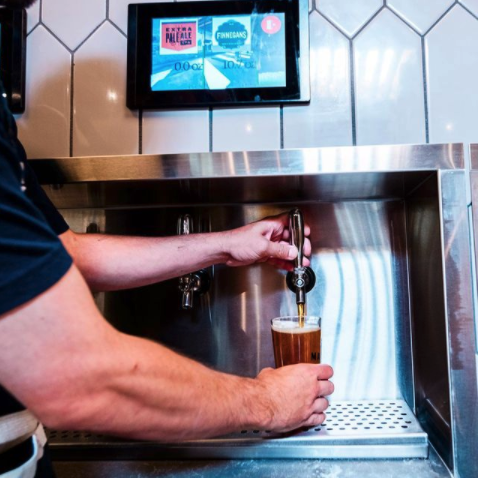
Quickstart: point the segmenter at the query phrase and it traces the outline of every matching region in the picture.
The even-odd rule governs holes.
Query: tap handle
[[[298,255],[295,261],[295,268],[301,268],[303,264],[303,257],[304,235],[304,223],[302,214],[300,210],[297,208],[290,211],[289,216],[289,233],[290,231],[291,244],[296,246],[298,250]]]
[[[177,226],[177,234],[180,235],[185,235],[192,234],[193,232],[193,221],[191,215],[187,214],[179,216]]]

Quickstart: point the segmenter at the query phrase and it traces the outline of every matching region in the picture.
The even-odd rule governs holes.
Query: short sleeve
[[[72,261],[55,232],[40,211],[23,191],[18,175],[15,170],[16,163],[8,152],[12,151],[5,143],[0,140],[0,315],[13,309],[27,302],[44,292],[57,282],[70,268]]]
[[[43,189],[38,182],[35,174],[27,162],[25,162],[25,172],[26,194],[33,203],[42,213],[49,225],[56,235],[60,235],[67,231],[69,227],[65,220],[51,202]]]

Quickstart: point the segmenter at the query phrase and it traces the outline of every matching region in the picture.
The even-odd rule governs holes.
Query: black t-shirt
[[[70,268],[72,260],[57,237],[68,229],[67,224],[51,203],[37,181],[33,172],[27,163],[25,152],[17,137],[17,128],[13,117],[9,111],[4,98],[0,94],[0,316],[33,299],[54,285]],[[0,416],[23,410],[23,406],[0,385]]]

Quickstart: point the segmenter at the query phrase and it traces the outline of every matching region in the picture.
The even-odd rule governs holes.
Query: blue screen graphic
[[[266,14],[231,15],[178,18],[157,18],[152,20],[152,62],[151,91],[198,90],[219,90],[235,88],[285,87],[286,82],[285,13],[268,13]]]

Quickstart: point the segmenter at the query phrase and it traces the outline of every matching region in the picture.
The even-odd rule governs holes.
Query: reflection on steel
[[[447,328],[450,391],[451,423],[453,442],[454,467],[459,477],[478,476],[478,461],[475,456],[478,449],[478,399],[477,376],[474,348],[475,344],[471,284],[468,216],[466,207],[465,180],[465,171],[440,172],[439,190],[441,217],[442,258],[445,295],[445,309]]]
[[[311,227],[312,267],[317,276],[317,285],[308,295],[309,313],[322,316],[323,338],[323,360],[334,366],[335,401],[404,400],[415,414],[423,430],[457,477],[478,476],[478,463],[473,452],[478,448],[477,393],[469,246],[462,145],[432,145],[315,149],[258,153],[217,153],[193,155],[108,158],[78,158],[34,162],[44,184],[65,183],[63,187],[46,190],[71,224],[83,224],[77,216],[101,210],[104,233],[174,236],[177,217],[185,213],[203,218],[213,232],[237,227],[265,216],[299,207]],[[287,289],[284,273],[263,265],[232,269],[222,265],[214,267],[214,284],[192,311],[179,310],[172,296],[179,293],[176,280],[134,290],[105,294],[104,314],[119,330],[160,341],[218,370],[254,377],[262,368],[273,364],[270,318],[295,313],[295,297]],[[215,454],[214,440],[202,449]],[[270,446],[287,446],[289,438],[284,438]],[[253,452],[245,446],[236,446],[246,455]],[[334,456],[333,444],[323,453]],[[140,315],[141,321],[131,319]]]
[[[31,161],[42,184],[56,184],[77,182],[154,180],[165,179],[194,179],[266,176],[313,175],[322,173],[385,172],[416,170],[459,169],[463,168],[463,147],[460,143],[449,145],[437,145],[371,146],[289,150],[262,152],[206,153],[173,155],[143,155],[45,159]]]

